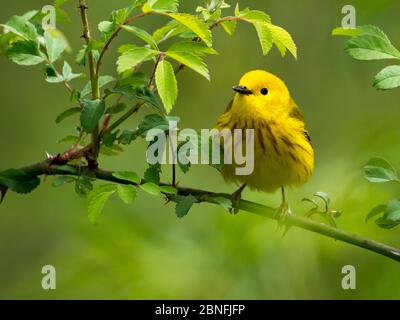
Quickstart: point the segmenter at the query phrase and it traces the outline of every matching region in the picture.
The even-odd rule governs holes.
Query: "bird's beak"
[[[252,94],[252,91],[250,90],[245,86],[238,85],[240,86],[234,86],[232,89],[236,92],[240,94],[248,95]]]

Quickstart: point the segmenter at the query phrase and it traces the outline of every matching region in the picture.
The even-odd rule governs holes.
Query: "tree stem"
[[[92,50],[89,50],[88,55],[89,65],[90,77],[92,92],[92,99],[96,100],[100,99],[99,78],[96,68],[95,59]],[[87,12],[88,8],[86,0],[79,0],[79,6],[80,12],[83,28],[83,36],[81,36],[85,39],[87,47],[91,45],[91,35],[89,22]],[[93,166],[97,166],[97,160],[99,153],[99,128],[98,124],[92,133],[92,141],[91,156],[88,160]]]
[[[302,216],[290,215],[285,219],[285,224],[290,227],[296,227],[311,231],[367,250],[390,258],[396,261],[400,262],[400,249],[354,234],[348,232],[313,220]],[[66,165],[62,166],[52,164],[50,159],[42,162],[20,169],[30,175],[78,175],[82,168],[76,166]],[[222,193],[216,193],[204,190],[182,187],[177,187],[178,194],[184,196],[191,195],[199,197],[200,201],[215,204],[212,197],[225,197],[231,200],[231,195]],[[276,209],[263,205],[245,200],[241,200],[239,206],[241,210],[256,214],[271,219],[276,219]],[[91,169],[98,179],[125,185],[135,185],[131,182],[113,177],[113,172],[98,168]],[[160,185],[166,186],[171,184],[160,183]]]

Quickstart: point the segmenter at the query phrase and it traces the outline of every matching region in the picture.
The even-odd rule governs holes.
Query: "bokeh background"
[[[399,264],[379,255],[300,229],[293,229],[282,240],[274,222],[244,212],[234,217],[216,206],[204,204],[196,206],[185,219],[176,219],[173,204],[165,205],[162,199],[141,194],[133,206],[125,206],[116,196],[108,203],[98,226],[94,227],[87,221],[86,200],[76,195],[72,186],[53,190],[50,176],[35,192],[25,197],[10,193],[0,208],[0,298],[49,299],[160,299],[323,299],[400,298]],[[182,117],[182,127],[211,128],[232,97],[231,88],[246,70],[261,68],[274,72],[286,81],[294,97],[305,113],[316,151],[316,171],[311,181],[303,187],[289,192],[295,214],[302,214],[309,208],[299,200],[317,191],[325,191],[333,198],[332,208],[342,209],[344,213],[337,223],[341,228],[400,247],[400,229],[382,230],[373,223],[364,223],[365,216],[373,206],[399,196],[399,186],[370,184],[363,177],[363,166],[372,156],[383,156],[400,169],[399,129],[398,125],[400,90],[381,92],[372,89],[372,78],[387,62],[356,62],[344,53],[344,38],[330,36],[331,29],[341,24],[341,6],[351,3],[357,7],[357,24],[375,24],[385,31],[396,46],[400,47],[399,19],[400,3],[395,0],[354,1],[284,0],[240,0],[241,7],[249,6],[269,12],[274,22],[290,31],[299,47],[299,58],[297,62],[290,56],[282,59],[276,49],[263,58],[254,29],[241,23],[235,35],[229,38],[221,29],[215,32],[215,46],[221,55],[207,58],[213,80],[209,83],[195,73],[186,71],[179,75],[180,96],[173,114]],[[44,82],[41,67],[25,68],[15,65],[0,57],[0,170],[22,166],[44,159],[45,152],[56,153],[68,146],[56,144],[58,139],[71,133],[76,122],[71,118],[58,127],[54,121],[56,116],[71,105],[64,87]],[[235,187],[226,185],[218,172],[207,166],[195,166],[188,175],[179,175],[180,184],[232,193]],[[109,169],[125,169],[143,172],[146,167],[143,142],[127,147],[124,155],[116,158],[102,157],[102,166]],[[92,27],[109,16],[111,10],[129,5],[127,0],[89,0]],[[5,22],[10,16],[39,8],[49,2],[42,0],[20,0],[1,4],[0,21]],[[73,21],[69,24],[59,26],[68,37],[75,52],[82,45],[80,22],[74,1],[67,8]],[[57,291],[44,291],[41,287],[41,267],[47,264],[55,265],[57,272]],[[348,264],[357,268],[357,290],[345,291],[341,288],[341,267]],[[279,196],[245,191],[245,198],[273,206],[278,204]],[[107,57],[103,72],[115,75],[116,42]],[[158,18],[150,17],[139,21],[151,31],[163,22]],[[192,10],[203,1],[183,1],[183,10]],[[118,43],[136,41],[131,35],[122,33]],[[78,72],[73,54],[66,57]],[[125,127],[134,129],[136,120],[131,120]],[[165,168],[164,180],[170,180],[170,171]]]

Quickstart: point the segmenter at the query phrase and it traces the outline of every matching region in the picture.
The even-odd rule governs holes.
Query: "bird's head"
[[[242,77],[238,85],[233,87],[233,89],[236,93],[235,100],[237,106],[245,108],[255,108],[259,111],[265,113],[282,113],[290,109],[290,100],[291,100],[288,88],[283,81],[276,76],[266,71],[260,70],[255,70],[247,73]]]

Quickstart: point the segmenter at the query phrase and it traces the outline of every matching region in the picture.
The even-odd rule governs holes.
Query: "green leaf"
[[[376,75],[374,82],[374,86],[376,89],[383,90],[387,90],[399,87],[400,85],[400,66],[398,65],[392,65],[394,66],[389,66],[385,68]]]
[[[125,103],[118,103],[113,106],[109,108],[106,110],[106,114],[116,114],[121,112],[125,110],[126,110],[127,106]]]
[[[116,24],[114,22],[110,21],[103,21],[98,24],[98,28],[101,33],[103,33],[106,39],[109,39],[111,35],[112,35],[116,28]]]
[[[54,63],[59,58],[66,48],[66,45],[64,41],[59,38],[53,37],[50,32],[46,31],[44,35],[46,51],[47,51],[47,55],[50,63]]]
[[[187,196],[177,196],[175,197],[176,205],[176,213],[179,218],[182,218],[186,216],[190,210],[194,203],[195,204],[197,202],[197,198],[191,195]]]
[[[17,41],[8,49],[6,53],[8,58],[15,63],[19,65],[28,66],[36,65],[41,63],[45,61],[45,59],[42,55],[39,50],[36,42],[32,41]]]
[[[65,119],[75,114],[80,113],[82,109],[78,107],[74,107],[66,110],[57,116],[56,120],[56,124],[58,124],[64,120]]]
[[[160,182],[161,165],[159,164],[155,164],[148,167],[144,174],[144,178],[146,182],[151,182],[158,185]]]
[[[90,180],[89,180],[84,177],[79,177],[81,178],[76,179],[75,188],[76,193],[79,195],[84,196],[91,192],[93,189],[93,185]]]
[[[144,8],[144,10],[152,10],[162,12],[175,12],[178,10],[179,2],[178,0],[148,0],[146,6],[148,8]]]
[[[75,177],[67,176],[57,176],[53,181],[52,185],[55,189],[56,188],[63,186],[65,184],[74,182],[76,179]]]
[[[160,189],[161,192],[167,194],[172,195],[176,195],[177,193],[178,192],[176,188],[171,186],[161,186]]]
[[[216,49],[211,48],[200,42],[193,41],[189,41],[185,40],[185,41],[176,42],[169,47],[167,52],[188,53],[199,56],[203,56],[209,54],[215,55],[219,53],[215,50]]]
[[[225,30],[228,35],[232,36],[234,33],[236,29],[237,25],[237,21],[235,20],[233,21],[225,21],[221,23],[222,26],[224,30]]]
[[[83,130],[88,133],[92,132],[98,125],[99,120],[101,119],[104,114],[105,110],[105,102],[102,100],[82,100],[84,107],[82,111],[80,121],[81,119],[81,125]]]
[[[166,25],[159,28],[154,31],[152,36],[154,40],[158,43],[164,41],[173,37],[181,34],[189,30],[187,27],[179,23],[178,21],[172,20],[173,21],[169,21]]]
[[[152,195],[156,196],[160,195],[161,191],[159,186],[151,182],[147,182],[141,185],[140,184],[140,188],[147,193]]]
[[[332,35],[335,36],[357,36],[361,34],[361,31],[357,28],[348,28],[338,27],[332,30]]]
[[[392,182],[392,181],[396,182],[400,182],[400,178],[394,168],[385,160],[381,158],[373,158],[368,162],[364,168],[364,174],[366,179],[371,182],[375,183]]]
[[[378,226],[385,229],[390,229],[395,227],[400,224],[400,201],[398,200],[390,200],[387,205],[383,216],[375,221]]]
[[[381,213],[385,212],[387,206],[385,205],[378,205],[369,212],[367,216],[365,221],[368,222],[368,221]]]
[[[1,24],[0,26],[4,27],[7,30],[24,39],[25,40],[31,40],[35,42],[37,41],[38,34],[36,29],[34,25],[30,22],[29,21],[29,17],[14,16],[5,24]]]
[[[111,91],[109,92],[122,94],[130,99],[130,100],[137,99],[143,100],[148,103],[155,107],[158,110],[163,110],[163,108],[157,100],[153,93],[150,89],[146,87],[132,88],[131,86],[127,85],[122,87],[117,87],[113,89],[109,90]]]
[[[284,29],[280,27],[276,26],[272,24],[267,24],[267,26],[270,31],[272,35],[273,42],[274,42],[283,57],[284,55],[285,57],[286,49],[297,59],[297,48],[290,34]]]
[[[0,173],[0,185],[4,186],[10,189],[15,192],[22,194],[26,194],[31,192],[39,186],[41,180],[37,176],[28,174],[23,171],[14,169],[10,169]]]
[[[177,80],[176,79],[174,70],[172,65],[166,60],[162,60],[158,65],[156,70],[155,77],[157,88],[167,114],[171,111],[174,104],[177,98],[178,94]]]
[[[134,202],[137,193],[135,187],[131,185],[118,185],[118,187],[117,191],[120,198],[124,203],[128,204],[132,204]]]
[[[355,59],[360,60],[370,60],[393,59],[400,59],[400,52],[392,45],[390,41],[387,37],[380,29],[371,27],[360,28],[362,34],[353,38],[349,40],[346,44],[345,51],[351,56]]]
[[[56,10],[56,18],[58,22],[63,22],[68,23],[71,21],[69,17],[67,12],[62,9],[63,5],[67,3],[69,1],[67,0],[55,0],[54,2],[54,6]]]
[[[273,40],[272,34],[270,30],[265,23],[254,21],[253,24],[257,32],[258,37],[262,48],[263,54],[263,55],[267,55],[271,49],[272,48]]]
[[[122,28],[127,31],[146,42],[146,43],[150,45],[153,49],[158,50],[158,47],[156,42],[150,34],[146,31],[142,29],[132,26],[123,25]]]
[[[189,53],[181,52],[175,52],[171,51],[166,53],[167,56],[177,61],[195,71],[210,81],[210,75],[207,66],[204,62],[200,56],[194,55]]]
[[[218,204],[222,206],[223,208],[229,212],[232,210],[233,206],[231,199],[229,199],[225,197],[213,197],[212,199]]]
[[[117,64],[118,68],[117,69],[118,73],[122,73],[135,67],[140,63],[147,61],[159,54],[159,52],[145,47],[140,47],[130,46],[128,50],[124,51],[118,59]]]
[[[73,80],[74,79],[82,76],[82,74],[74,74],[70,65],[65,61],[63,67],[63,80],[68,82]]]
[[[111,76],[106,75],[104,76],[100,76],[99,79],[99,88],[101,88],[114,81],[115,81],[115,78]],[[81,92],[81,97],[84,97],[88,95],[92,92],[91,82],[89,81]]]
[[[88,196],[88,215],[89,221],[93,224],[97,223],[98,219],[102,212],[106,203],[112,194],[117,191],[117,185],[113,184],[106,184],[95,189],[90,192]]]
[[[207,46],[212,47],[212,34],[208,27],[205,23],[195,16],[189,14],[183,13],[170,13],[169,16],[185,26],[193,32],[201,39],[205,42]]]
[[[113,175],[114,177],[119,179],[124,180],[131,182],[135,184],[139,184],[141,183],[141,179],[137,173],[129,171],[117,171],[119,172],[114,172]]]
[[[271,19],[269,15],[262,11],[256,10],[248,10],[241,12],[239,15],[240,18],[251,22],[254,23],[254,22],[263,24],[272,22],[271,21]]]

